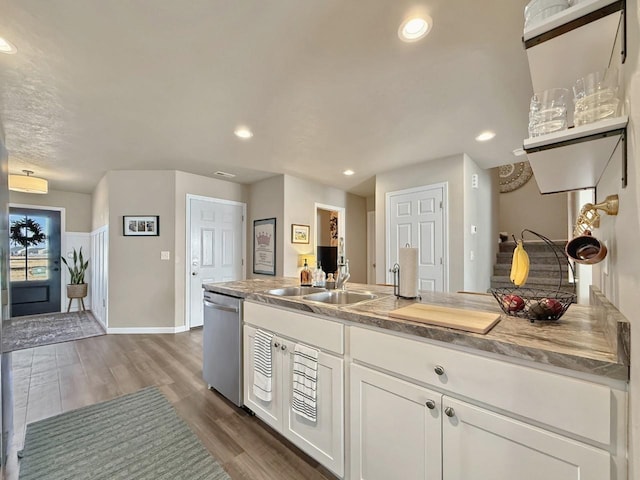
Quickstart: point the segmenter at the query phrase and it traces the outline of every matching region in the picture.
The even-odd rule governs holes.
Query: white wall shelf
[[[590,188],[595,188],[604,170],[611,160],[620,156],[622,167],[622,182],[626,186],[626,128],[629,117],[623,116],[548,134],[543,136],[528,139],[524,141],[524,148],[532,168],[541,193],[545,194]]]
[[[577,79],[591,73],[624,63],[626,55],[626,0],[585,0],[524,30],[523,42],[526,49],[534,93],[553,88],[571,88]],[[611,160],[619,155],[622,167],[622,187],[626,187],[626,129],[628,117],[622,116],[526,140],[523,145],[531,165],[541,193],[553,193],[590,188],[595,188],[604,170]],[[573,125],[572,108],[568,105],[568,124]]]

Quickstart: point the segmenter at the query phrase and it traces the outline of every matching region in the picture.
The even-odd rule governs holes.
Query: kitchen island
[[[598,291],[592,291],[591,306],[572,305],[558,322],[535,322],[503,315],[495,327],[484,335],[391,318],[388,312],[415,302],[394,297],[390,286],[348,284],[348,290],[374,292],[378,298],[349,305],[334,305],[266,294],[266,290],[299,284],[296,279],[276,278],[203,285],[206,290],[244,298],[244,370],[245,402],[260,418],[342,478],[442,478],[459,480],[520,478],[626,480],[627,384],[629,377],[629,323]],[[312,423],[290,412],[291,366],[296,343],[318,348],[318,421]],[[253,395],[253,343],[257,329],[274,334],[274,399],[264,403]],[[463,309],[502,313],[492,296],[465,293],[423,293],[420,302]]]

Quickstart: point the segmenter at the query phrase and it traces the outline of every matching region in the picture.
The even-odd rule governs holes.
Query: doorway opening
[[[32,208],[9,207],[10,264],[10,317],[57,312],[61,311],[61,279],[60,262],[61,240],[61,211]]]
[[[331,273],[337,274],[338,266],[341,255],[343,260],[347,260],[345,226],[345,208],[316,203],[315,208],[316,213],[315,220],[314,252],[323,269],[326,274]]]

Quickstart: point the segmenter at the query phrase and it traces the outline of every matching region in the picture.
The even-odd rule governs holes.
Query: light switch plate
[[[161,251],[161,260],[170,260],[170,251]]]

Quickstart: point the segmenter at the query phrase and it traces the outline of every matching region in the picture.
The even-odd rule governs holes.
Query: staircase
[[[557,290],[560,271],[557,258],[552,248],[543,242],[525,240],[524,245],[530,259],[530,272],[526,283],[522,288]],[[497,262],[494,266],[494,274],[491,279],[491,288],[515,287],[509,278],[511,267],[513,251],[515,247],[515,242],[507,241],[500,244],[497,256]],[[558,252],[562,265],[562,282],[561,291],[573,293],[574,289],[573,285],[568,283],[568,264],[565,256]],[[554,242],[563,252],[567,241],[558,241]]]

